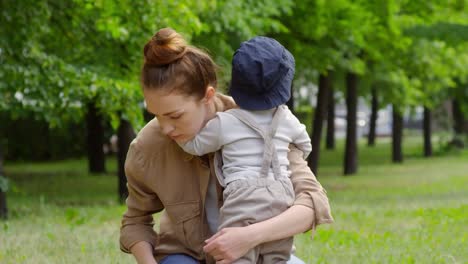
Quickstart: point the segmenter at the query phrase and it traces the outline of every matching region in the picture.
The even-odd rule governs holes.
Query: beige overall
[[[216,173],[221,185],[226,188],[223,193],[224,203],[220,210],[220,223],[219,230],[226,227],[238,227],[245,226],[268,219],[280,214],[291,206],[294,200],[294,190],[291,181],[287,176],[281,175],[280,166],[276,150],[273,139],[280,121],[283,115],[282,107],[278,107],[271,124],[268,133],[258,126],[256,122],[240,111],[232,110],[228,111],[255,131],[264,139],[265,147],[261,171],[257,178],[253,179],[237,180],[232,182],[225,186],[223,179],[220,163],[222,158],[219,152],[216,154],[215,163]],[[251,250],[245,255],[234,263],[238,264],[251,263],[262,263],[266,264],[277,263],[285,263],[289,260],[293,243],[293,237],[263,244]],[[268,178],[270,167],[273,171],[274,179]]]

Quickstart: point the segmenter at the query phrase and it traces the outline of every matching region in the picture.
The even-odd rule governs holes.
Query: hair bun
[[[144,51],[145,64],[149,66],[161,66],[169,64],[183,57],[187,49],[187,45],[183,37],[178,33],[174,30],[170,28],[164,28],[159,30],[145,46]]]

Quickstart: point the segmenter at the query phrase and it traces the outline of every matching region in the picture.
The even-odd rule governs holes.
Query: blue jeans
[[[171,254],[173,255],[169,255],[161,260],[159,264],[199,264],[199,262],[195,259],[190,256],[183,254]],[[305,264],[303,261],[293,255],[291,255],[291,257],[287,264]]]

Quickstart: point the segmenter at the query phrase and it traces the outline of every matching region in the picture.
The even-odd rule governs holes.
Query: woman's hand
[[[226,264],[231,263],[244,255],[251,249],[258,245],[258,232],[255,231],[253,226],[247,226],[245,227],[235,227],[225,228],[219,231],[214,235],[210,238],[205,241],[207,243],[203,249],[206,253],[210,254],[215,259],[217,264]]]
[[[244,227],[237,227],[225,228],[219,231],[210,238],[205,241],[208,244],[203,248],[205,252],[213,256],[217,264],[228,264],[238,259],[247,253],[247,251],[263,243],[269,242],[293,236],[299,233],[307,231],[313,226],[314,216],[314,210],[308,207],[300,205],[293,205],[281,214],[267,220]]]

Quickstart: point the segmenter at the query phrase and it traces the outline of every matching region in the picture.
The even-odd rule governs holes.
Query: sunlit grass
[[[114,159],[110,159],[107,163],[108,174],[92,175],[88,174],[86,160],[71,160],[58,162],[42,163],[10,164],[6,166],[6,172],[12,182],[12,187],[9,193],[8,200],[10,211],[10,220],[0,224],[0,263],[134,263],[132,256],[120,252],[118,243],[120,219],[126,207],[117,203],[117,190],[116,163]]]
[[[327,190],[336,222],[332,225],[319,226],[315,238],[311,241],[309,232],[296,237],[297,255],[309,263],[466,263],[468,259],[467,243],[468,237],[468,151],[441,154],[436,148],[437,157],[426,159],[422,157],[422,143],[420,138],[409,138],[404,141],[405,160],[403,164],[392,164],[389,139],[379,139],[376,147],[368,148],[362,141],[359,147],[359,173],[352,176],[342,176],[342,156],[343,142],[339,141],[336,151],[322,151],[318,178]],[[89,176],[85,159],[49,163],[19,163],[6,165],[6,173],[13,183],[8,195],[11,219],[0,223],[0,263],[135,263],[132,256],[120,252],[118,243],[120,220],[125,207],[117,203],[117,184],[115,159],[107,163],[108,174]]]
[[[360,145],[360,165],[358,175],[342,177],[341,152],[342,142],[335,151],[322,151],[322,166],[319,170],[319,179],[327,189],[336,222],[332,225],[319,227],[314,241],[309,239],[309,233],[297,237],[298,254],[309,263],[467,263],[468,257],[466,247],[468,240],[468,152],[449,153],[432,158],[422,158],[422,144],[417,139],[411,138],[406,140],[404,148],[406,158],[403,164],[392,164],[389,141],[385,140],[373,148],[368,148],[364,143]]]

